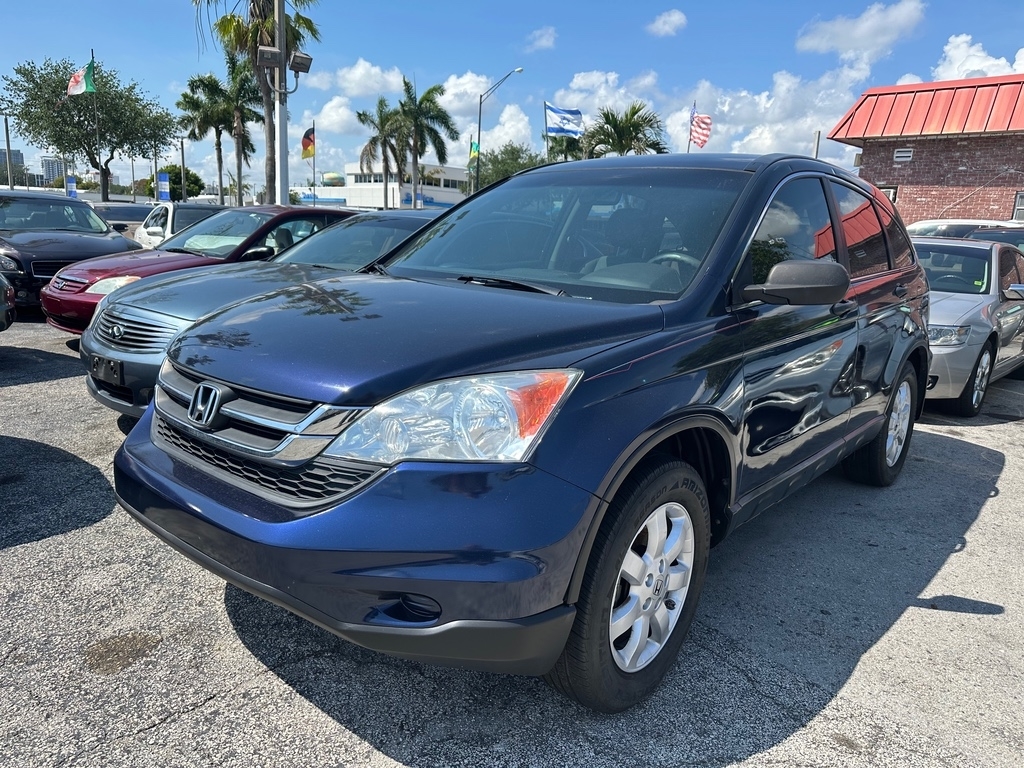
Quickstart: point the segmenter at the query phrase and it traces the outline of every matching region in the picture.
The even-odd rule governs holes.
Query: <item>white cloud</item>
[[[865,67],[889,54],[894,44],[914,29],[924,19],[924,3],[920,0],[900,0],[889,6],[878,3],[871,5],[860,16],[853,18],[840,16],[828,21],[816,21],[807,26],[796,42],[796,50],[822,53],[837,52],[844,62],[856,62]]]
[[[581,110],[584,114],[584,125],[589,124],[600,109],[606,107],[621,111],[641,95],[627,86],[619,86],[619,74],[615,72],[590,71],[575,74],[568,88],[556,91],[551,100],[552,104],[561,108]]]
[[[305,87],[310,87],[321,90],[329,90],[335,85],[335,74],[327,71],[316,71],[302,76],[302,85]]]
[[[460,75],[451,75],[444,82],[445,93],[440,97],[439,102],[459,124],[471,119],[475,123],[479,106],[479,96],[493,84],[488,77],[470,72]]]
[[[1004,57],[997,58],[988,54],[980,43],[973,43],[971,36],[966,34],[950,36],[943,50],[943,55],[939,62],[932,70],[932,75],[935,80],[942,80],[1005,75],[1024,72],[1024,48],[1019,49],[1012,64]]]
[[[522,144],[533,147],[533,137],[530,119],[518,105],[511,104],[503,107],[497,126],[481,133],[481,151],[494,151],[507,143]],[[466,156],[468,157],[469,137],[465,137],[460,143],[466,147]],[[449,151],[449,161],[458,164],[458,157],[452,157],[453,152]],[[474,134],[471,138],[476,139]]]
[[[649,24],[645,27],[646,31],[657,37],[673,36],[681,29],[685,27],[687,23],[687,19],[684,13],[676,9],[672,9],[657,16],[654,21]]]
[[[335,96],[325,103],[318,113],[314,114],[308,110],[304,111],[302,125],[309,126],[315,118],[318,133],[322,131],[342,134],[357,135],[365,131],[358,121],[349,99],[343,96]],[[295,130],[299,137],[306,128],[290,126],[289,131],[290,136]]]
[[[555,28],[551,26],[545,26],[530,33],[527,38],[528,42],[527,46],[525,50],[527,53],[539,50],[552,49],[555,47],[555,42],[557,35]]]
[[[352,97],[369,96],[375,96],[379,94],[397,93],[402,91],[402,75],[396,66],[384,71],[380,66],[373,65],[360,57],[356,63],[350,67],[339,69],[336,74],[337,84],[345,95]]]

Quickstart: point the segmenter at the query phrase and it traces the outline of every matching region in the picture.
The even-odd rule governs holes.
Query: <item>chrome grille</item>
[[[324,506],[351,493],[377,476],[385,468],[372,465],[358,465],[331,460],[314,460],[298,468],[276,467],[254,460],[243,458],[209,445],[182,431],[159,415],[154,416],[154,433],[163,447],[202,463],[203,468],[231,484],[287,507],[308,509]]]
[[[41,278],[52,278],[61,269],[76,262],[72,261],[34,261],[31,265],[31,269],[33,276]]]
[[[333,406],[270,394],[201,376],[194,371],[175,366],[168,358],[164,360],[155,390],[155,412],[152,433],[155,442],[197,468],[245,490],[292,509],[311,509],[339,500],[386,470],[380,465],[320,457],[322,453],[343,430],[364,413],[364,409]],[[220,391],[220,405],[208,426],[201,426],[189,418],[189,406],[199,385],[211,385]]]
[[[124,308],[115,305],[103,310],[94,327],[94,333],[106,344],[129,351],[146,353],[153,352],[160,353],[165,352],[169,343],[181,328],[173,319],[159,314]]]

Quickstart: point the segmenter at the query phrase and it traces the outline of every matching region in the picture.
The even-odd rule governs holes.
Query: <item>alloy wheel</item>
[[[902,379],[894,397],[888,422],[885,458],[886,464],[891,467],[897,463],[903,451],[910,425],[912,401],[910,383]]]
[[[689,587],[694,563],[694,531],[690,515],[684,506],[675,501],[658,506],[639,528],[620,565],[609,624],[609,637],[611,652],[617,666],[625,672],[634,672],[645,667],[657,656],[668,640],[680,617]]]
[[[975,373],[975,378],[973,384],[972,405],[975,410],[980,409],[987,388],[991,367],[992,358],[991,353],[986,346],[979,358]]]

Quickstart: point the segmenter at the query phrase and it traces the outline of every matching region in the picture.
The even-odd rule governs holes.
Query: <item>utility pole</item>
[[[275,30],[275,45],[280,53],[277,65],[274,69],[274,77],[276,101],[275,120],[277,160],[276,186],[275,190],[276,202],[281,205],[287,205],[289,201],[287,114],[287,83],[286,79],[288,56],[286,39],[287,21],[285,0],[275,0],[274,12]]]

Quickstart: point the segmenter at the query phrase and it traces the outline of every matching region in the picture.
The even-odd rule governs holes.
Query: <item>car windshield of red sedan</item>
[[[449,280],[499,289],[534,291],[562,296],[626,303],[644,303],[677,299],[695,280],[749,176],[745,172],[703,169],[640,169],[596,173],[550,169],[520,175],[471,199],[420,232],[382,266],[388,273],[403,277]]]
[[[103,233],[109,230],[108,224],[90,208],[84,204],[71,202],[64,198],[55,195],[53,200],[28,197],[5,197],[0,200],[0,230],[23,231],[33,230],[52,231],[56,230],[78,232]]]
[[[244,241],[271,218],[270,214],[240,209],[231,209],[222,211],[202,220],[161,243],[159,248],[163,250],[188,252],[213,258],[226,258]]]
[[[915,250],[928,277],[930,288],[935,291],[976,295],[989,293],[991,254],[990,248],[974,248],[963,246],[939,246],[915,244]]]

